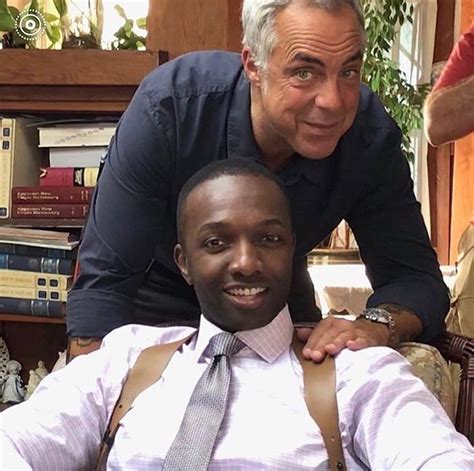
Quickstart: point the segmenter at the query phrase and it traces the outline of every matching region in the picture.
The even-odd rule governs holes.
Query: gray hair
[[[243,45],[250,48],[252,56],[256,66],[264,70],[266,69],[268,58],[271,54],[276,43],[277,38],[274,28],[276,14],[288,6],[296,0],[244,0],[242,9]],[[364,18],[364,14],[359,0],[305,0],[306,5],[330,11],[338,9],[345,6],[349,7],[356,13],[361,29],[361,33],[362,45],[365,45],[366,37]]]

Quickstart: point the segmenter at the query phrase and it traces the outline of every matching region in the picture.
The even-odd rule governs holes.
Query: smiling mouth
[[[268,289],[263,287],[257,287],[253,288],[235,288],[223,290],[228,296],[232,303],[239,307],[250,308],[256,308],[260,306],[263,302]]]
[[[313,128],[323,130],[330,130],[335,128],[336,126],[337,128],[338,123],[326,124],[317,123],[305,122],[305,124]]]
[[[226,292],[234,296],[252,296],[257,295],[266,291],[266,288],[262,287],[256,287],[254,288],[238,288],[230,289],[226,290]]]

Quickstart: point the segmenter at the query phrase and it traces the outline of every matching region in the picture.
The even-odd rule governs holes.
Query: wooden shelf
[[[65,317],[48,317],[28,315],[2,313],[0,314],[0,322],[13,322],[32,323],[55,324],[65,324]]]
[[[142,78],[159,64],[167,61],[167,54],[163,52],[136,51],[66,50],[5,49],[0,51],[0,112],[9,113],[84,113],[119,114],[124,111]]]
[[[35,228],[82,228],[84,225],[86,220],[84,218],[78,219],[58,219],[52,218],[48,219],[28,218],[20,219],[6,219],[0,220],[0,226]]]

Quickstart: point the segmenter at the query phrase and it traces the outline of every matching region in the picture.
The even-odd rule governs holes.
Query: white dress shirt
[[[463,470],[474,469],[474,451],[466,438],[456,432],[445,412],[421,381],[412,375],[409,364],[395,351],[381,346],[354,352],[345,350],[336,357],[337,393],[342,440],[348,470],[372,469],[376,470],[409,469]],[[101,439],[125,378],[141,350],[151,345],[166,343],[185,337],[195,330],[190,328],[164,328],[130,325],[115,330],[105,338],[100,350],[77,358],[65,368],[46,377],[28,401],[7,410],[0,415],[0,469],[61,470],[92,469]],[[247,346],[231,359],[232,380],[227,413],[218,437],[209,470],[302,470],[327,469],[328,457],[319,431],[307,410],[303,395],[303,381],[301,367],[290,346],[293,330],[289,314],[286,307],[270,324],[257,330],[240,332],[236,334]],[[202,317],[199,334],[174,355],[161,379],[139,395],[129,413],[123,418],[107,463],[108,470],[160,469],[163,459],[177,432],[194,387],[210,360],[207,350],[209,339],[221,330]]]

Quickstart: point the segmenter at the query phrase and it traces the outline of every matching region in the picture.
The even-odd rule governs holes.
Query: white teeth
[[[243,289],[234,289],[228,290],[229,293],[233,295],[240,296],[251,296],[256,295],[265,291],[265,288],[247,288]]]

